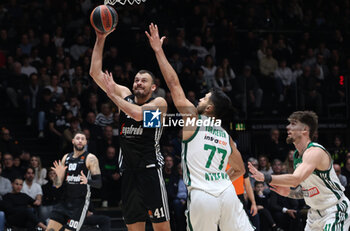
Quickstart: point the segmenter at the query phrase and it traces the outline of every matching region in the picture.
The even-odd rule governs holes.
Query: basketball
[[[110,31],[115,28],[118,22],[118,15],[116,11],[112,6],[106,5],[98,5],[92,12],[90,16],[90,20],[91,24],[95,30],[102,33],[106,33]]]

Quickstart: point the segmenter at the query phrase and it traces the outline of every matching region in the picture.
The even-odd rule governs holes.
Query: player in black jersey
[[[101,188],[102,184],[101,175],[98,160],[95,155],[84,150],[87,142],[85,134],[79,131],[74,134],[72,142],[74,151],[65,155],[59,162],[55,161],[52,169],[56,172],[57,176],[54,182],[55,187],[63,187],[63,195],[60,203],[55,206],[51,214],[49,223],[46,231],[59,231],[64,225],[65,231],[70,230],[77,231],[81,228],[88,210],[90,199],[90,187]]]
[[[102,56],[105,39],[109,33],[103,34],[96,32],[97,36],[96,42],[93,50],[91,62],[90,73],[94,80],[107,94],[110,99],[118,106],[121,111],[120,116],[120,143],[121,153],[119,157],[121,165],[122,175],[122,206],[124,219],[129,230],[134,230],[138,231],[145,230],[145,221],[149,217],[155,231],[166,231],[170,230],[169,217],[169,212],[166,191],[161,169],[164,163],[162,154],[160,152],[159,142],[162,132],[162,128],[149,128],[143,127],[143,109],[157,109],[158,117],[161,112],[165,113],[167,109],[167,102],[161,97],[153,98],[152,94],[156,87],[153,74],[151,72],[144,70],[139,71],[134,78],[132,93],[128,88],[115,83],[111,74],[107,72],[102,72]]]

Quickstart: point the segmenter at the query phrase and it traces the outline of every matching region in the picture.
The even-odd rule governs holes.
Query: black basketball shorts
[[[166,221],[170,219],[167,195],[165,185],[162,174],[162,170],[157,168],[149,168],[141,171],[133,171],[127,170],[123,172],[122,179],[122,206],[123,216],[126,224],[132,224],[138,222],[145,222],[148,216],[152,223],[158,223]]]
[[[75,231],[79,231],[82,226],[88,210],[90,198],[86,197],[87,198],[71,198],[73,199],[63,201],[54,206],[53,210],[51,213],[50,219],[51,219],[63,225],[63,227],[69,230]]]

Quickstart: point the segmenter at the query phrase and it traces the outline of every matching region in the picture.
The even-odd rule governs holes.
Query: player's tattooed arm
[[[101,174],[100,168],[99,166],[99,162],[96,156],[91,154],[90,154],[87,159],[87,166],[90,171],[91,171],[91,175],[97,175]]]
[[[97,188],[101,188],[102,186],[102,182],[101,173],[98,160],[95,155],[91,154],[89,154],[87,160],[87,168],[90,170],[91,174],[91,179],[88,179],[86,183],[92,187]],[[86,180],[86,178],[83,173],[82,171],[81,174],[81,175],[85,177]],[[85,182],[81,182],[81,184],[85,184]]]
[[[304,198],[302,190],[302,188],[300,185],[298,186],[297,187],[293,189],[293,188],[290,189],[290,193],[289,193],[288,197],[294,199],[302,199]]]

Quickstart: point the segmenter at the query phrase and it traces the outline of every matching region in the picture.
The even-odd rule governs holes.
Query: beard
[[[82,146],[80,149],[77,145],[73,145],[75,150],[79,151],[83,151],[85,147],[86,146]]]
[[[205,110],[206,106],[207,105],[198,105],[197,108],[198,114],[203,114]]]
[[[295,139],[291,137],[288,136],[286,139],[286,143],[289,144],[290,144],[294,143]]]
[[[146,91],[146,89],[141,89],[143,90],[139,89],[135,89],[134,91],[133,89],[133,93],[136,97],[140,98],[144,98],[147,97],[147,96],[149,92],[150,91]]]

